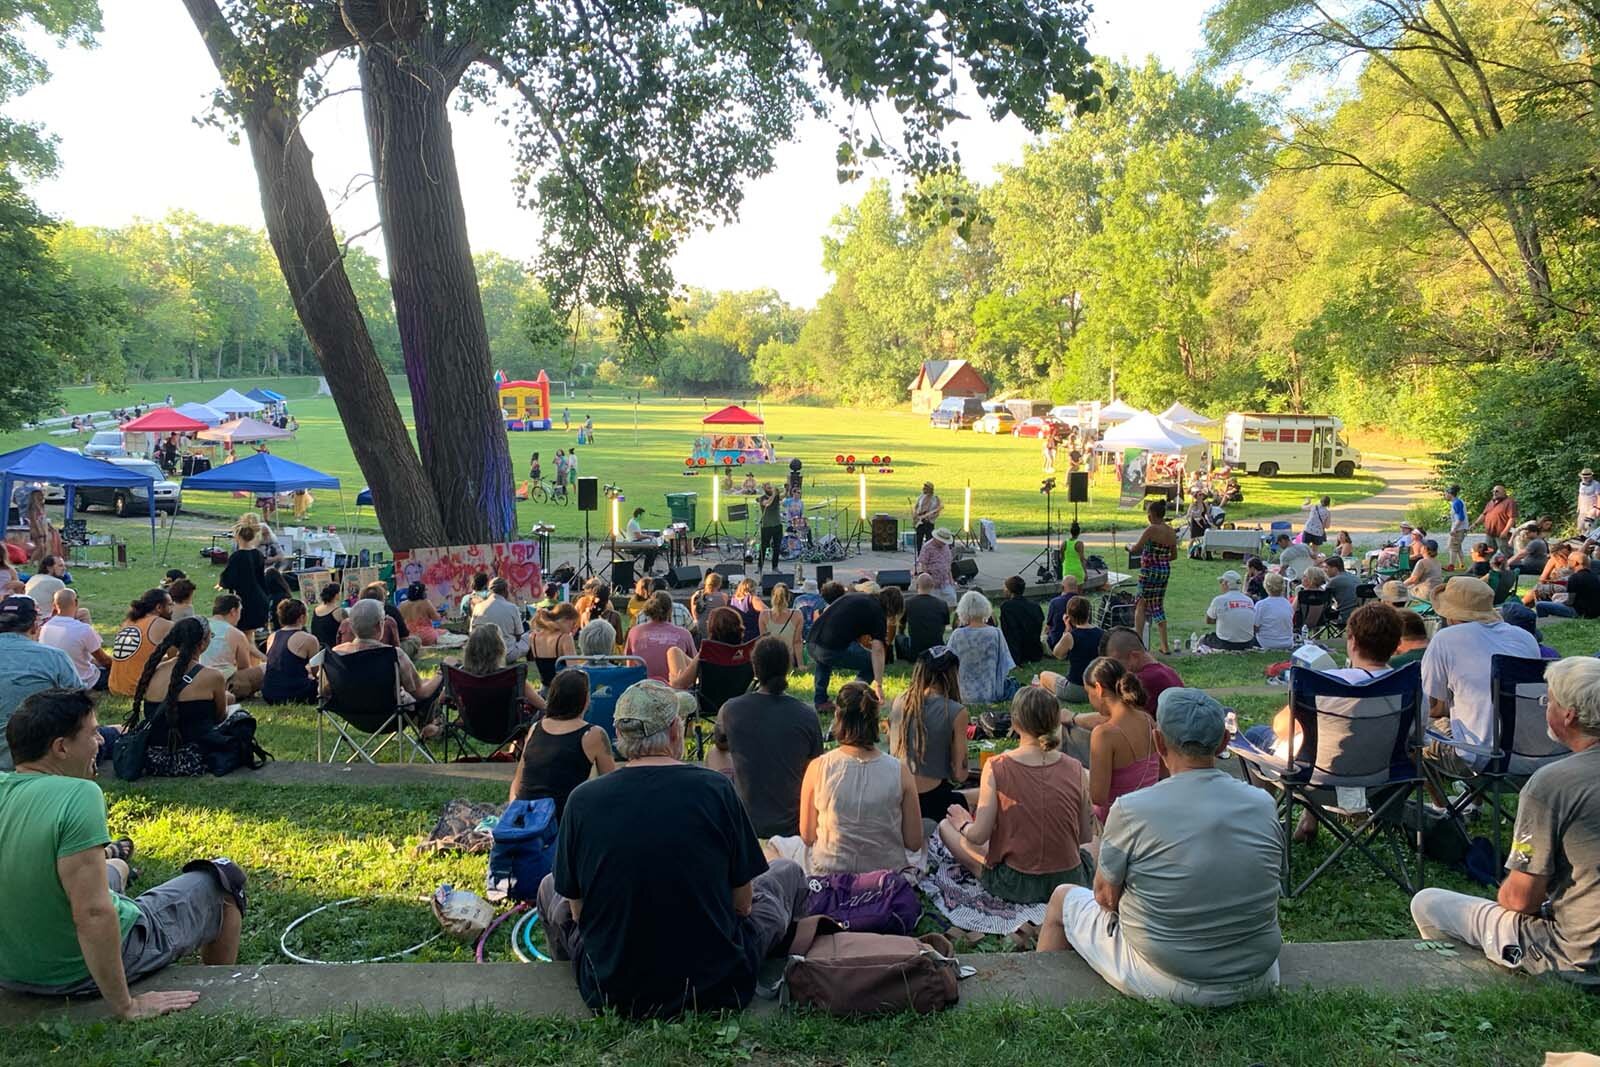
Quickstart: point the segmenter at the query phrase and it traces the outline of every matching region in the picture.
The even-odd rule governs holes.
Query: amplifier
[[[871,520],[871,550],[875,552],[894,552],[898,550],[899,530],[899,519],[892,515],[880,513],[873,516]]]

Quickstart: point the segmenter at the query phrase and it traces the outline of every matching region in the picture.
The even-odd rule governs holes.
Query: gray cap
[[[1156,721],[1162,734],[1170,745],[1202,745],[1214,750],[1221,744],[1225,730],[1225,708],[1211,696],[1199,689],[1176,687],[1164,690],[1159,697]]]

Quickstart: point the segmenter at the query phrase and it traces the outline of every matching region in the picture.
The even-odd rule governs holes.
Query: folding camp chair
[[[1301,588],[1296,595],[1294,625],[1296,635],[1303,629],[1308,631],[1313,639],[1338,636],[1344,632],[1330,590]]]
[[[1409,542],[1399,548],[1395,564],[1389,567],[1380,567],[1374,564],[1372,575],[1376,581],[1384,581],[1396,579],[1402,579],[1410,575],[1412,567],[1412,561],[1410,555]]]
[[[638,656],[575,656],[560,657],[555,665],[558,671],[569,668],[582,670],[589,676],[590,688],[589,706],[584,717],[589,724],[601,726],[614,744],[615,740],[614,716],[616,704],[622,693],[631,686],[645,680],[648,676],[646,662]]]
[[[705,736],[702,724],[714,724],[723,705],[729,700],[749,692],[754,680],[751,656],[755,641],[734,645],[707,639],[700,644],[697,695],[699,703],[699,719],[694,732],[696,759],[703,760]]]
[[[1249,780],[1275,791],[1283,821],[1284,853],[1283,894],[1296,897],[1352,848],[1359,851],[1382,873],[1410,894],[1423,885],[1423,858],[1420,834],[1408,834],[1403,823],[1407,803],[1424,782],[1419,762],[1422,739],[1420,666],[1414,663],[1361,683],[1347,682],[1300,666],[1291,669],[1290,704],[1299,749],[1281,755],[1258,748],[1241,738],[1229,748],[1243,762]],[[1330,830],[1337,842],[1330,854],[1302,882],[1294,882],[1292,863],[1296,805],[1307,807],[1318,824]],[[1358,789],[1366,791],[1365,812],[1356,806],[1340,807],[1340,789]],[[1415,875],[1409,869],[1408,854],[1415,852]],[[1349,825],[1343,815],[1359,820]],[[1377,849],[1385,843],[1387,856]]]
[[[446,710],[444,729],[444,754],[448,761],[452,740],[458,748],[458,759],[485,759],[473,746],[474,741],[491,746],[487,758],[492,758],[524,735],[532,719],[532,710],[523,700],[527,663],[522,662],[485,676],[472,675],[455,666],[446,665],[443,700]]]
[[[1545,672],[1549,660],[1501,655],[1491,656],[1491,686],[1496,735],[1488,745],[1470,745],[1430,729],[1427,739],[1451,743],[1464,754],[1486,757],[1486,764],[1470,776],[1458,777],[1449,775],[1433,761],[1424,761],[1424,772],[1440,793],[1448,797],[1447,783],[1458,780],[1465,788],[1447,803],[1448,812],[1465,835],[1465,821],[1472,806],[1487,805],[1492,819],[1493,841],[1498,861],[1504,854],[1501,849],[1501,822],[1516,819],[1507,794],[1515,795],[1537,769],[1571,755],[1570,750],[1548,737],[1543,702],[1547,695]]]
[[[400,705],[397,698],[396,677],[398,651],[390,646],[340,654],[328,649],[321,664],[330,692],[319,701],[317,725],[317,759],[322,760],[322,727],[325,719],[339,735],[327,759],[334,763],[341,745],[348,744],[352,751],[344,762],[349,763],[361,758],[371,765],[392,740],[400,739],[397,749],[408,762],[417,755],[428,762],[436,762],[421,741],[414,719],[414,709]],[[345,726],[368,735],[360,742]],[[385,739],[373,750],[367,748],[381,736]]]

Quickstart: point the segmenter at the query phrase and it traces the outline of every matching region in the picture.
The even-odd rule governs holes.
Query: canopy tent
[[[265,405],[260,401],[254,400],[239,393],[235,390],[230,389],[208,402],[208,406],[217,411],[229,414],[253,413],[262,409]]]
[[[1098,419],[1102,425],[1106,424],[1124,422],[1133,418],[1142,412],[1119,400],[1115,400],[1099,408]]]
[[[357,507],[366,506],[373,506],[373,497],[370,487],[364,487],[357,495],[355,499],[355,503]]]
[[[1158,416],[1174,426],[1211,426],[1216,424],[1216,420],[1207,417],[1195,412],[1179,402],[1175,402]]]
[[[75,490],[80,486],[105,487],[143,487],[151,500],[150,519],[152,547],[156,544],[156,510],[153,504],[155,479],[133,468],[121,466],[45,444],[36,444],[0,455],[0,498],[9,514],[13,484],[20,482],[38,482],[65,487],[65,513],[73,514]]]
[[[759,426],[764,424],[764,420],[746,409],[738,405],[729,405],[704,418],[701,422],[706,425],[746,425]]]
[[[194,433],[206,429],[208,424],[171,408],[157,408],[137,418],[123,424],[118,428],[124,433]]]
[[[1173,454],[1208,448],[1209,444],[1205,439],[1147,412],[1136,412],[1132,417],[1109,430],[1102,436],[1100,444],[1108,448],[1144,448],[1156,453]]]
[[[264,404],[280,403],[286,401],[287,397],[272,390],[258,387],[244,394],[246,398],[258,401]]]
[[[174,410],[182,415],[200,422],[207,426],[215,426],[226,421],[226,415],[206,405],[195,402],[189,402],[179,406]]]
[[[200,440],[225,442],[247,442],[290,438],[294,436],[292,431],[247,417],[234,420],[213,428],[205,429],[197,435]]]
[[[340,488],[338,478],[268,453],[258,453],[242,460],[214,468],[201,474],[184,478],[182,484],[185,490],[233,492],[238,491],[260,494],[274,494],[314,488]]]

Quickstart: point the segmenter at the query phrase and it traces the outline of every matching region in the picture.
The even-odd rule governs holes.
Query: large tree
[[[490,380],[492,362],[469,244],[447,113],[451,97],[487,103],[496,84],[511,92],[505,120],[514,130],[524,193],[538,208],[546,230],[541,268],[550,295],[566,310],[585,303],[614,309],[624,345],[650,351],[670,326],[671,254],[688,231],[735,215],[744,181],[771,168],[775,146],[792,137],[803,113],[840,114],[840,177],[853,177],[864,159],[887,155],[913,170],[937,170],[953,160],[942,136],[953,118],[959,67],[996,116],[1014,113],[1031,128],[1043,126],[1057,97],[1083,109],[1098,105],[1101,81],[1086,61],[1081,0],[971,4],[963,0],[701,0],[570,0],[184,0],[223,77],[222,108],[243,126],[252,146],[272,240],[295,302],[355,440],[374,439],[356,453],[373,486],[385,532],[398,548],[426,542],[436,525],[453,543],[502,537],[512,526],[511,470]],[[399,423],[370,390],[377,367],[297,122],[322,91],[323,62],[342,53],[358,55],[373,171],[422,459],[380,423]],[[410,514],[402,523],[373,469],[379,453]],[[889,103],[898,114],[898,143],[878,137],[874,106]]]

